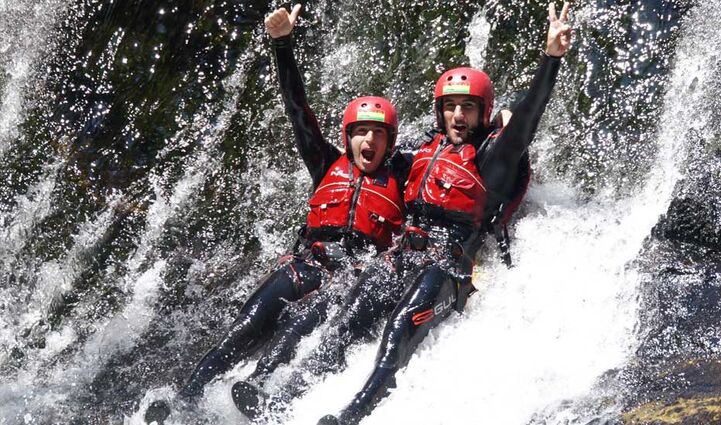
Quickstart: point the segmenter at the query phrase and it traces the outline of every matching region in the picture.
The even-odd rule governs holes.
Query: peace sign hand
[[[565,1],[559,18],[556,14],[555,4],[551,2],[548,7],[549,15],[549,27],[548,31],[546,53],[550,56],[560,57],[564,55],[570,46],[572,31],[571,27],[566,23],[569,9],[569,3]]]
[[[277,38],[289,35],[293,29],[301,10],[301,4],[296,4],[289,15],[288,11],[284,8],[277,9],[265,18],[265,25],[267,33],[273,38]]]

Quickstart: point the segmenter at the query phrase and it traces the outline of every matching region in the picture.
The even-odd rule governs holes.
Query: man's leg
[[[324,273],[319,268],[295,259],[265,276],[259,286],[241,308],[240,314],[229,330],[216,346],[207,353],[196,366],[191,376],[179,393],[180,398],[191,401],[202,393],[204,386],[217,376],[229,370],[243,358],[251,355],[266,340],[271,336],[279,316],[288,302],[297,300],[320,287]],[[170,408],[165,400],[155,400],[147,409],[144,416],[147,423],[154,422],[162,424],[170,413]]]
[[[301,362],[298,370],[293,373],[281,392],[272,396],[273,410],[283,409],[288,402],[304,393],[309,386],[306,373],[315,377],[340,370],[345,364],[345,349],[354,342],[371,337],[376,323],[390,313],[402,294],[402,289],[390,260],[378,259],[363,271],[351,289],[338,312],[332,319],[319,344],[306,359]],[[234,388],[234,399],[245,402],[249,400],[257,405],[260,399],[269,397],[262,394],[257,386],[247,382],[238,382]],[[250,415],[260,413],[256,407]]]
[[[284,313],[285,319],[281,319],[282,323],[271,340],[265,345],[265,349],[254,370],[245,381],[239,381],[233,387],[231,393],[236,407],[247,417],[253,419],[261,413],[265,407],[266,396],[261,389],[264,382],[279,365],[290,362],[302,337],[307,336],[327,318],[329,306],[333,300],[334,295],[322,290],[310,295],[286,309]]]
[[[338,419],[340,424],[355,424],[371,412],[376,405],[388,394],[388,389],[396,386],[394,376],[398,369],[405,366],[416,348],[432,328],[449,316],[455,306],[456,298],[456,281],[437,265],[430,265],[422,270],[412,285],[406,292],[391,316],[385,328],[376,361],[375,369],[360,392],[356,394],[353,401],[344,409]]]
[[[345,365],[345,352],[350,345],[363,339],[368,340],[373,339],[374,329],[377,323],[388,316],[400,299],[404,291],[398,277],[389,262],[379,259],[376,263],[366,268],[352,288],[338,314],[331,319],[331,323],[320,344],[303,363],[303,368],[318,376],[323,374],[339,372]]]
[[[320,286],[323,274],[320,269],[300,261],[294,261],[267,275],[256,290],[242,307],[239,316],[222,339],[200,361],[180,393],[182,397],[191,398],[201,394],[204,386],[217,376],[229,370],[242,359],[252,355],[272,334],[276,326],[279,315],[289,301],[297,301]]]
[[[328,311],[333,300],[333,295],[321,290],[308,296],[287,309],[288,318],[280,327],[266,346],[253,372],[249,375],[248,379],[260,385],[278,366],[289,362],[295,354],[298,345],[303,337],[308,335],[327,319]]]

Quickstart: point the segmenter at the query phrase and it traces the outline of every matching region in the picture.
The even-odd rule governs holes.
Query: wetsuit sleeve
[[[404,185],[407,180],[410,171],[414,156],[417,151],[420,144],[418,140],[407,138],[398,141],[391,155],[390,160],[391,169],[400,183]]]
[[[398,141],[391,157],[391,166],[399,182],[406,183],[415,155],[423,143],[433,140],[434,136],[440,132],[440,129],[434,128],[425,132],[421,138],[406,138]]]
[[[276,59],[278,80],[286,111],[293,127],[297,147],[302,158],[311,175],[314,189],[318,186],[330,167],[342,155],[338,149],[324,140],[316,117],[308,103],[303,82],[293,53],[291,36],[271,39]]]
[[[513,184],[519,160],[527,149],[531,142],[551,94],[560,66],[561,58],[549,56],[544,53],[539,67],[532,81],[531,86],[527,94],[513,110],[513,115],[507,125],[479,158],[478,168],[488,187],[491,191],[504,192]]]
[[[396,149],[393,153],[390,158],[390,163],[391,169],[395,176],[397,180],[401,185],[405,185],[409,174],[413,159],[413,154]]]

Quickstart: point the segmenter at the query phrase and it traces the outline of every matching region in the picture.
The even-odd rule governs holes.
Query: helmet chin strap
[[[351,139],[352,125],[350,125],[346,128],[345,135],[345,139],[346,141],[345,146],[346,150],[346,154],[351,164],[354,164],[354,156],[352,150]]]

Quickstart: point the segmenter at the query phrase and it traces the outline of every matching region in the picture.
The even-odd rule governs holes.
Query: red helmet
[[[349,133],[350,135],[350,125],[359,122],[372,122],[385,124],[389,132],[389,139],[386,151],[387,153],[391,151],[395,144],[398,126],[398,119],[396,109],[389,101],[384,98],[375,96],[364,96],[351,101],[346,108],[343,116],[342,131],[343,141],[347,152],[351,153]]]
[[[440,103],[441,97],[449,95],[468,95],[480,98],[483,123],[485,127],[489,126],[491,113],[493,106],[494,95],[492,82],[485,72],[471,68],[465,67],[461,67],[448,70],[440,76],[435,85],[435,97],[438,123],[439,127],[443,127],[442,105]]]

